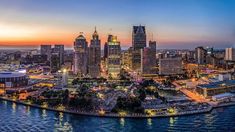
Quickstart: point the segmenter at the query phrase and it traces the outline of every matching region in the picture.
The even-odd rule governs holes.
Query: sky
[[[41,44],[64,44],[68,47],[72,48],[74,39],[82,32],[89,42],[95,27],[96,27],[101,39],[103,45],[107,39],[107,35],[110,34],[116,35],[121,43],[122,48],[131,46],[132,38],[132,26],[137,25],[142,25],[146,26],[147,36],[147,40],[156,40],[159,48],[194,48],[197,46],[210,46],[218,48],[232,47],[235,43],[235,0],[0,0],[0,47],[36,47]]]

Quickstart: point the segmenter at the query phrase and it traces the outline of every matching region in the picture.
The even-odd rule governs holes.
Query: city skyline
[[[80,32],[83,32],[87,40],[90,40],[94,29],[96,26],[100,37],[102,48],[109,34],[113,34],[117,36],[121,43],[122,48],[129,47],[132,45],[132,41],[131,37],[132,31],[132,26],[137,25],[142,25],[146,26],[147,40],[157,40],[157,48],[195,48],[195,45],[210,46],[218,48],[232,47],[235,41],[235,18],[232,13],[235,12],[235,2],[231,0],[224,1],[216,0],[165,0],[158,0],[140,1],[130,0],[126,1],[122,0],[118,1],[114,1],[102,0],[96,3],[94,0],[78,1],[77,0],[65,1],[60,0],[52,1],[15,0],[10,2],[6,0],[1,0],[0,10],[1,14],[0,23],[0,47],[7,47],[11,46],[16,47],[37,47],[42,44],[64,44],[68,48],[72,48],[74,39],[78,36]]]

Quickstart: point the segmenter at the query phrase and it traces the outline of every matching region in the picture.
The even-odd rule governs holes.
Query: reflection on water
[[[16,111],[16,103],[12,103],[12,108],[14,114]]]
[[[4,105],[6,106],[7,105],[7,101],[3,101]]]
[[[175,123],[177,117],[170,117],[169,120],[170,127],[174,126],[174,122]]]
[[[42,116],[44,119],[47,115],[47,111],[44,109],[42,109]]]
[[[123,128],[125,124],[125,118],[120,118],[120,124]]]
[[[0,132],[23,131],[42,131],[49,132],[53,131],[58,132],[71,131],[78,132],[82,131],[89,132],[94,132],[98,131],[105,132],[116,131],[125,132],[132,131],[136,132],[149,131],[224,131],[226,132],[235,131],[235,121],[234,119],[235,115],[234,106],[223,108],[223,111],[219,110],[215,110],[211,113],[194,115],[168,118],[129,119],[119,118],[121,119],[111,118],[103,118],[83,116],[73,115],[48,111],[44,109],[42,110],[35,108],[31,107],[27,107],[10,102],[0,101]]]
[[[152,119],[150,118],[148,118],[147,121],[148,126],[152,126]]]
[[[73,130],[73,129],[72,125],[68,122],[66,122],[68,121],[64,122],[64,113],[60,112],[59,115],[58,119],[58,123],[55,124],[55,131],[62,132],[69,132]]]

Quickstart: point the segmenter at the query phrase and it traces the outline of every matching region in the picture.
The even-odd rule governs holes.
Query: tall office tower
[[[140,69],[141,65],[141,52],[140,50],[144,48],[145,46],[146,48],[146,34],[145,27],[140,25],[141,26],[133,26],[132,39],[132,44],[133,50],[132,55],[133,53],[132,58],[132,69],[135,70]]]
[[[121,50],[120,43],[121,42],[117,41],[117,37],[116,36],[112,36],[108,43],[108,54],[107,65],[109,77],[114,78],[118,78],[120,73],[121,67]]]
[[[226,48],[225,51],[225,60],[230,61],[234,61],[235,59],[235,49],[233,48]]]
[[[156,50],[157,46],[156,41],[149,41],[149,46],[152,50],[156,52]]]
[[[59,53],[55,52],[54,51],[51,55],[50,68],[51,66],[51,73],[54,73],[58,71],[59,69],[60,71],[61,66],[60,62],[60,58]]]
[[[207,52],[203,47],[197,47],[195,50],[195,59],[197,64],[206,64],[206,60]]]
[[[149,41],[149,47],[153,52],[153,53],[155,56],[156,58],[156,50],[157,46],[156,41]]]
[[[101,55],[101,46],[98,33],[97,34],[96,28],[94,34],[93,32],[91,43],[89,49],[89,59],[88,68],[88,72],[91,77],[99,77],[100,75],[100,71]]]
[[[40,54],[43,55],[47,55],[47,60],[50,61],[51,59],[51,54],[52,50],[51,45],[41,45],[40,48]]]
[[[108,45],[107,41],[104,45],[104,52],[103,56],[104,60],[106,60],[108,55]]]
[[[156,72],[154,68],[156,67],[156,53],[153,49],[149,47],[145,47],[144,49],[141,49],[141,73],[144,74],[155,74]]]
[[[74,46],[74,66],[73,70],[74,74],[78,74],[78,76],[85,76],[87,73],[88,56],[88,44],[85,37],[84,37],[82,33],[75,39]]]
[[[122,52],[122,60],[121,63],[122,61],[122,66],[127,69],[130,69],[132,66],[132,47],[131,47],[126,50],[127,51]]]
[[[54,52],[58,52],[59,54],[60,59],[60,63],[61,65],[64,64],[64,45],[55,45],[54,50]]]
[[[109,33],[107,41],[104,45],[104,59],[106,60],[108,56],[108,42],[111,42],[112,40],[113,35],[110,35]]]
[[[182,66],[182,59],[180,58],[163,58],[165,59],[160,59],[159,62],[159,74],[162,75],[168,75],[181,74],[183,73]]]
[[[63,87],[68,85],[68,73],[67,69],[63,69],[62,74],[62,78],[61,82],[62,80],[62,85]]]

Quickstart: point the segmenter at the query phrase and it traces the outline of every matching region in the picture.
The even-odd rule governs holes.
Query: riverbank
[[[76,111],[68,110],[61,110],[53,108],[47,107],[43,107],[39,105],[34,104],[30,104],[22,101],[17,100],[13,100],[5,97],[0,97],[1,101],[2,100],[8,101],[23,105],[37,108],[42,109],[48,110],[50,111],[61,112],[65,113],[78,115],[85,116],[105,117],[112,118],[159,118],[168,117],[183,116],[197,114],[212,112],[210,111],[214,108],[222,107],[226,106],[235,105],[235,102],[229,104],[225,104],[214,107],[211,106],[202,110],[195,110],[189,111],[179,112],[172,114],[168,113],[170,114],[153,115],[149,116],[151,115],[137,114],[131,114],[121,115],[114,113],[101,114],[97,113],[85,112]]]

